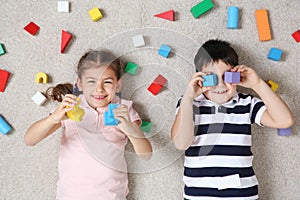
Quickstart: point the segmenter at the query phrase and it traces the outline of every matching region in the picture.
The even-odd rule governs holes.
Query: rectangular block
[[[290,128],[286,128],[284,129],[277,129],[278,131],[278,135],[281,136],[288,136],[292,134],[292,132]]]
[[[267,41],[272,39],[270,27],[268,15],[268,11],[264,9],[262,10],[256,10],[255,17],[256,15],[256,22],[259,36],[259,40],[262,41]]]
[[[239,8],[235,6],[230,6],[228,9],[228,13],[227,28],[232,29],[238,29],[239,13]]]
[[[282,54],[282,50],[281,50],[277,48],[271,48],[268,55],[268,59],[276,61],[280,61],[281,59]]]
[[[3,70],[0,69],[0,92],[4,92],[4,91],[6,87],[7,82],[10,75],[11,74],[7,71]]]
[[[208,87],[217,85],[218,83],[216,74],[212,74],[210,75],[202,76],[204,79],[203,83],[203,87]]]
[[[10,125],[6,122],[4,118],[0,115],[0,132],[4,135],[5,135],[11,131],[12,129]]]
[[[58,1],[58,5],[57,8],[58,12],[67,12],[68,14],[69,10],[69,1]]]
[[[224,82],[229,83],[240,83],[240,72],[225,72],[225,75]]]
[[[92,20],[95,22],[101,19],[102,18],[102,14],[99,9],[100,8],[95,7],[87,12],[89,13],[89,14]]]
[[[132,37],[133,42],[135,47],[141,47],[145,46],[145,43],[143,35],[139,35]]]
[[[214,5],[211,0],[203,0],[203,1],[192,7],[190,11],[195,19],[196,18],[197,18],[208,11],[214,7]]]
[[[292,34],[292,36],[298,44],[300,41],[300,30],[298,30],[296,31]]]

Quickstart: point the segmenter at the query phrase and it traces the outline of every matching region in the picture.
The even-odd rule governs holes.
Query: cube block
[[[167,80],[167,79],[163,77],[163,76],[159,74],[156,78],[151,84],[148,88],[148,92],[149,90],[153,95],[157,95],[158,93],[163,87],[166,84]]]
[[[24,29],[25,30],[32,35],[37,35],[35,34],[39,31],[40,27],[33,22],[31,22],[25,26]]]
[[[271,48],[268,55],[268,59],[270,59],[276,61],[280,61],[281,59],[282,54],[282,50],[275,48]]]
[[[214,5],[212,1],[210,0],[203,0],[203,1],[192,7],[190,11],[195,19],[196,18],[197,18],[208,11],[214,7]]]
[[[58,12],[67,12],[68,14],[69,10],[69,1],[58,1],[58,5],[57,8]]]
[[[158,52],[158,54],[166,58],[168,58],[169,55],[171,50],[171,47],[170,47],[166,45],[162,44]]]
[[[0,55],[2,55],[6,53],[5,49],[4,48],[3,44],[0,43]]]
[[[279,85],[273,81],[272,80],[268,80],[270,81],[267,81],[267,83],[271,88],[275,93],[277,89],[278,89]]]
[[[203,76],[204,79],[203,84],[204,87],[214,86],[218,84],[217,77],[215,74],[213,74],[209,75]]]
[[[229,83],[240,83],[240,72],[225,72],[225,77],[224,82]]]
[[[281,136],[288,136],[292,134],[292,132],[290,128],[286,128],[284,129],[277,129],[278,131],[278,135]]]
[[[299,41],[300,43],[300,30],[295,31],[292,35],[292,36],[298,44]]]
[[[135,47],[141,47],[145,46],[145,43],[143,35],[139,35],[132,37],[133,42]]]
[[[4,135],[5,135],[11,131],[12,129],[10,125],[6,122],[4,118],[0,115],[0,132]]]
[[[132,75],[135,75],[136,71],[138,67],[135,63],[129,62],[126,64],[125,71],[126,72]]]
[[[99,20],[103,17],[101,12],[100,12],[99,8],[95,7],[87,12],[89,13],[89,14],[92,20],[95,22]]]
[[[36,92],[34,96],[31,98],[36,104],[40,106],[46,101],[46,97],[40,92]]]
[[[108,107],[108,111],[104,113],[104,124],[107,126],[115,126],[120,122],[114,117],[113,110],[117,108],[119,104],[109,104]]]
[[[239,8],[235,6],[230,6],[228,9],[228,13],[227,28],[232,29],[238,29],[239,13]]]
[[[152,125],[152,123],[147,121],[142,120],[141,129],[143,132],[149,133],[151,129]]]

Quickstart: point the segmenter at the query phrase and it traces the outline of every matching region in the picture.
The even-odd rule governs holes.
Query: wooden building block
[[[170,21],[174,21],[175,19],[175,14],[174,10],[170,10],[159,14],[157,14],[154,16],[160,18],[165,19]]]
[[[126,64],[125,71],[126,72],[132,75],[135,75],[136,71],[138,67],[135,63],[129,62]]]
[[[11,131],[12,129],[11,127],[1,115],[0,116],[0,134],[1,132],[4,136],[5,135]]]
[[[158,93],[163,87],[166,84],[167,80],[167,79],[163,77],[163,76],[159,74],[151,84],[148,88],[148,92],[149,90],[153,95],[157,95]]]
[[[73,109],[67,112],[67,116],[72,120],[78,122],[80,122],[82,119],[85,113],[85,111],[81,108],[80,107],[80,103],[81,101],[79,97],[77,99],[77,103],[73,108]]]
[[[292,36],[298,44],[300,41],[300,30],[298,30],[296,31],[292,34]]]
[[[34,36],[39,31],[40,27],[33,22],[31,22],[25,26],[24,29],[25,30],[29,33]]]
[[[65,49],[72,38],[72,35],[69,33],[63,30],[62,29],[61,44],[61,48],[60,52],[63,53],[64,53]]]
[[[268,59],[276,61],[280,61],[281,59],[282,54],[282,50],[277,48],[271,48],[268,55]]]
[[[225,75],[224,82],[229,83],[240,83],[240,72],[225,72]]]
[[[277,129],[279,137],[280,136],[288,136],[292,134],[291,128],[286,128],[284,129]]]
[[[6,53],[5,49],[3,45],[3,44],[0,43],[0,55],[2,55]]]
[[[209,74],[211,75],[202,76],[204,79],[203,83],[203,87],[208,87],[217,85],[218,83],[216,74]]]
[[[196,18],[197,18],[208,11],[214,7],[214,5],[212,1],[210,0],[204,0],[202,1],[196,5],[192,7],[190,11],[195,19]]]
[[[4,92],[8,79],[10,75],[10,73],[4,70],[1,70],[0,68],[0,92]]]
[[[140,127],[143,132],[149,133],[151,129],[152,125],[152,123],[147,121],[142,120],[142,122],[141,127]]]
[[[38,92],[40,91],[36,92],[34,96],[31,98],[36,104],[40,106],[47,100],[45,96],[40,92]]]
[[[265,9],[261,10],[256,10],[255,14],[256,18],[256,22],[259,36],[259,40],[262,41],[267,41],[272,39],[270,26],[269,22],[268,13],[269,12]]]
[[[132,37],[133,42],[135,47],[141,47],[145,46],[145,43],[143,35],[139,35]]]
[[[89,14],[92,20],[95,22],[99,20],[103,17],[101,12],[100,12],[99,8],[95,7],[87,12],[89,13]]]
[[[268,80],[267,83],[275,93],[277,89],[278,89],[279,85],[273,81],[272,80]]]
[[[48,75],[47,74],[42,72],[38,72],[36,75],[35,81],[38,83],[48,83]]]
[[[228,9],[228,13],[227,28],[232,29],[238,29],[239,15],[239,8],[235,6],[230,6]]]
[[[108,107],[108,111],[104,113],[104,124],[107,126],[116,126],[119,122],[119,120],[118,120],[114,117],[113,110],[117,108],[120,105],[118,104],[109,104]]]
[[[159,50],[158,49],[158,54],[166,58],[168,58],[169,55],[171,51],[171,47],[170,47],[166,45],[162,44]]]
[[[58,12],[65,12],[69,13],[69,5],[70,7],[69,1],[58,1],[58,5],[57,8]]]

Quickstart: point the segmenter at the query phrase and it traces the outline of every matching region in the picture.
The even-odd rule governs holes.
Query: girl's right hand
[[[202,72],[196,72],[192,77],[188,84],[188,86],[186,90],[184,95],[192,99],[196,98],[196,97],[205,92],[211,89],[213,87],[203,87],[203,84],[204,78],[201,76],[208,75]]]
[[[77,103],[77,97],[75,95],[71,94],[66,94],[63,100],[56,109],[51,115],[53,119],[59,122],[64,119],[67,119],[66,113],[71,110],[73,109],[73,108]]]

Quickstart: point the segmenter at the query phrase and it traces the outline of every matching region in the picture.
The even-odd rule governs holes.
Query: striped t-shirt
[[[194,200],[213,200],[217,199],[244,200],[249,200],[258,199],[258,183],[252,167],[253,155],[251,151],[251,124],[254,123],[260,124],[261,117],[266,108],[261,100],[248,94],[236,93],[230,101],[221,105],[216,104],[201,95],[194,99],[193,103],[194,121],[194,133],[195,137],[193,143],[185,152],[184,173],[183,180],[185,184],[184,193],[184,198]],[[180,105],[181,99],[179,99],[176,111],[177,114]]]

